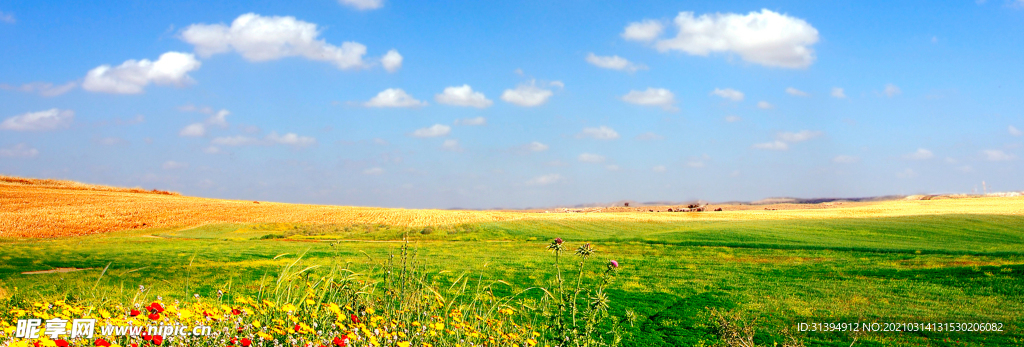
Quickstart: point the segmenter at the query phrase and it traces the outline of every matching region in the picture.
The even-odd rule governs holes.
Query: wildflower
[[[347,345],[347,341],[348,337],[346,335],[345,338],[338,337],[334,337],[332,344],[333,344],[337,347],[346,347]]]
[[[137,316],[142,313],[138,310],[134,309],[132,309],[129,314],[133,317]]]
[[[576,251],[576,255],[586,258],[595,252],[594,248],[589,244],[591,243],[587,243],[585,244],[580,246]]]
[[[560,238],[555,238],[552,242],[547,248],[548,250],[552,250],[558,253],[562,251],[563,247],[562,245],[564,241]]]
[[[68,341],[61,339],[59,339],[54,341],[57,347],[67,347],[70,345]]]
[[[610,260],[609,264],[609,268],[615,268],[619,267],[619,263],[615,260]]]
[[[164,312],[164,310],[163,306],[156,302],[152,302],[150,306],[146,307],[151,311],[156,313],[160,313]]]
[[[247,338],[242,338],[241,340],[241,344],[243,347],[247,347],[251,346],[252,342]]]
[[[351,315],[351,321],[352,319],[353,323],[357,324],[361,323],[358,317],[354,314]]]
[[[151,320],[159,320],[160,318],[160,314],[155,312],[150,314],[149,313],[148,318]]]
[[[98,338],[98,339],[94,341],[94,346],[101,347],[110,347],[111,345],[111,343],[102,338]]]
[[[160,345],[162,344],[164,338],[160,335],[156,335],[152,336],[152,343],[159,346]]]
[[[242,312],[238,309],[232,309],[231,312],[232,315],[240,315]]]

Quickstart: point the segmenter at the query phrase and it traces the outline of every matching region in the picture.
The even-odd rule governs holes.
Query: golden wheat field
[[[856,218],[946,214],[983,214],[1024,215],[1024,197],[984,197],[930,200],[900,200],[866,203],[798,205],[770,205],[774,210],[724,205],[725,212],[654,213],[645,211],[620,212],[546,213],[542,211],[503,211],[437,210],[334,206],[227,200],[182,196],[172,192],[90,185],[69,181],[43,180],[0,176],[0,237],[53,237],[83,235],[133,229],[189,227],[212,223],[268,223],[351,224],[358,223],[410,226],[446,225],[481,222],[517,220],[609,220],[632,221],[742,220]]]

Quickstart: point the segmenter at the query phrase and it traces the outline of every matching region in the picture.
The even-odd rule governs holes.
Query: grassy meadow
[[[545,248],[558,236],[571,248],[588,241],[597,251],[584,266],[598,274],[612,258],[620,264],[617,278],[607,287],[611,319],[600,328],[618,324],[623,346],[678,346],[723,345],[726,341],[714,312],[728,312],[734,325],[751,327],[756,345],[782,345],[792,335],[809,346],[1024,346],[1024,216],[984,214],[935,214],[901,217],[755,220],[685,220],[641,221],[593,218],[583,219],[509,220],[420,227],[371,224],[217,223],[195,227],[132,230],[84,236],[46,239],[9,238],[0,240],[0,290],[20,300],[119,301],[144,300],[187,300],[195,294],[215,298],[219,289],[233,296],[256,294],[287,266],[319,266],[308,273],[318,275],[342,264],[353,272],[378,273],[407,244],[409,260],[417,262],[429,282],[440,288],[459,286],[486,288],[499,297],[538,298],[542,292],[531,287],[551,288],[556,281],[552,253]],[[1003,332],[798,332],[798,322],[995,322],[1004,324]],[[59,268],[91,269],[65,273],[21,274],[30,271]],[[568,248],[563,254],[563,267],[578,261]]]

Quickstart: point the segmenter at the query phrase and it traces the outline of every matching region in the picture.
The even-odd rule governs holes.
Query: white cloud
[[[44,111],[31,112],[8,118],[0,124],[0,129],[4,130],[19,131],[43,131],[52,130],[69,127],[74,118],[75,112],[71,110],[62,110],[55,108]]]
[[[734,89],[729,88],[723,89],[716,88],[709,94],[719,96],[726,99],[733,101],[742,101],[744,98],[744,93]]]
[[[918,174],[913,170],[909,168],[908,168],[903,171],[895,173],[898,178],[914,178],[918,176]]]
[[[1001,150],[988,149],[990,150],[983,150],[982,152],[986,160],[991,161],[1010,161],[1016,159],[1016,156],[1012,154],[1009,154]]]
[[[193,82],[192,78],[187,74],[199,68],[201,64],[193,54],[174,52],[163,53],[155,62],[146,59],[138,60],[128,60],[118,66],[102,65],[89,71],[83,81],[82,88],[88,91],[118,94],[138,94],[143,92],[145,87],[150,84],[184,86]]]
[[[761,109],[773,109],[774,107],[774,105],[765,101],[760,101],[757,103],[757,107]]]
[[[777,140],[789,143],[793,143],[806,141],[823,135],[823,132],[819,131],[814,131],[804,130],[799,132],[785,132],[777,134]]]
[[[673,93],[667,89],[657,88],[649,88],[644,91],[633,90],[621,97],[622,100],[629,103],[645,106],[659,106],[668,111],[673,111],[678,109],[674,106],[675,101]]]
[[[706,166],[706,164],[704,161],[696,160],[691,160],[686,163],[687,166],[694,168],[702,168]]]
[[[416,99],[406,93],[404,90],[395,88],[389,88],[379,93],[368,101],[363,104],[367,107],[390,108],[399,108],[403,107],[407,108],[427,106],[427,103]]]
[[[788,144],[782,141],[776,141],[754,144],[752,147],[756,149],[775,150],[783,151],[788,149]]]
[[[215,145],[232,146],[255,145],[261,142],[257,139],[240,135],[235,135],[237,136],[219,137],[215,138],[210,142]]]
[[[549,146],[545,144],[538,142],[534,141],[529,144],[526,145],[525,148],[530,151],[535,152],[540,152],[545,151],[549,149]]]
[[[742,118],[738,116],[732,115],[728,116],[727,115],[724,119],[728,122],[732,123],[737,122],[742,120]]]
[[[562,81],[558,80],[553,81],[549,82],[550,87],[551,86],[560,88],[560,89],[565,87],[565,85]]]
[[[287,133],[283,135],[279,135],[275,132],[271,132],[265,139],[271,142],[279,144],[292,146],[297,147],[303,147],[312,145],[316,143],[316,139],[312,137],[300,136],[294,133]]]
[[[5,84],[0,84],[0,89],[7,90],[13,90],[31,93],[37,93],[42,96],[47,97],[52,97],[61,95],[77,87],[77,82],[72,81],[62,85],[55,86],[51,83],[43,82],[35,82],[24,84],[20,86],[13,86]]]
[[[883,92],[887,97],[891,97],[899,95],[902,93],[901,89],[896,86],[892,84],[886,84],[884,88]]]
[[[386,71],[393,73],[400,69],[403,61],[403,57],[399,54],[397,50],[391,49],[382,57],[381,62]]]
[[[933,158],[934,154],[929,150],[923,148],[919,148],[918,150],[912,153],[903,156],[905,159],[916,160],[925,160]]]
[[[593,53],[589,53],[585,60],[593,65],[601,68],[624,71],[630,72],[634,72],[638,70],[644,70],[648,68],[641,64],[636,64],[616,55],[610,56],[598,56]]]
[[[481,126],[486,125],[487,122],[485,117],[480,116],[471,118],[457,119],[454,123],[456,125],[477,126]]]
[[[39,152],[37,149],[31,147],[24,143],[20,143],[10,147],[0,148],[0,157],[13,158],[29,158],[37,156]]]
[[[6,23],[9,24],[15,24],[17,20],[16,19],[12,13],[7,12],[7,13],[0,11],[0,22]]]
[[[438,124],[431,125],[432,126],[415,130],[410,136],[423,138],[430,137],[439,137],[448,135],[451,131],[451,127],[446,125]]]
[[[621,169],[620,166],[612,164],[604,166],[606,167],[604,168],[609,171],[618,171]]]
[[[538,176],[534,178],[527,181],[526,184],[529,185],[547,185],[559,182],[563,180],[562,176],[558,174],[548,174],[546,175]]]
[[[588,163],[603,163],[606,159],[605,157],[600,155],[589,153],[583,153],[578,156],[578,161]]]
[[[460,152],[464,150],[463,149],[457,139],[446,139],[442,144],[442,149],[448,151]]]
[[[645,21],[631,23],[626,27],[621,35],[625,40],[648,42],[654,40],[662,33],[664,26],[661,22],[653,20],[643,20]]]
[[[636,136],[635,138],[636,140],[645,141],[649,141],[660,140],[664,139],[664,137],[653,132],[647,132]]]
[[[808,97],[810,95],[809,94],[805,92],[792,87],[789,87],[784,91],[788,94],[794,96],[804,97]]]
[[[358,10],[371,10],[378,9],[383,7],[383,0],[338,0],[339,4],[340,4],[354,8]]]
[[[165,170],[170,170],[183,169],[189,167],[188,163],[178,162],[168,160],[170,161],[167,161],[162,164],[162,168]]]
[[[194,123],[182,128],[179,132],[179,136],[186,137],[197,137],[206,136],[206,131],[204,123]]]
[[[834,98],[844,99],[848,97],[846,96],[843,88],[835,87],[834,87],[831,92],[831,96],[836,97]]]
[[[467,84],[457,87],[454,86],[445,88],[443,92],[440,94],[435,95],[435,99],[438,103],[456,106],[473,107],[482,109],[490,106],[493,104],[492,100],[487,99],[484,94],[472,90],[472,88]]]
[[[538,106],[544,103],[553,95],[552,91],[536,87],[532,81],[530,84],[521,84],[515,89],[506,89],[501,96],[501,99],[509,103],[524,107],[531,107]]]
[[[659,166],[654,166],[652,169],[653,172],[660,173],[667,171],[667,169],[666,167],[662,165],[657,165]]]
[[[730,13],[705,14],[695,18],[693,12],[680,12],[674,22],[679,31],[676,37],[657,41],[655,48],[662,52],[673,50],[684,52],[691,55],[707,56],[711,53],[728,52],[737,54],[744,60],[765,66],[789,68],[804,68],[810,66],[815,60],[814,50],[810,47],[818,41],[818,31],[805,20],[763,9],[760,13],[752,12],[745,15]]]
[[[218,147],[214,146],[207,146],[209,147],[203,149],[203,152],[209,154],[218,154],[223,152]]]
[[[374,168],[369,168],[363,171],[363,174],[368,175],[379,175],[385,173],[385,169],[378,167],[372,167]]]
[[[609,127],[605,126],[601,126],[596,128],[591,127],[585,128],[580,133],[575,136],[578,138],[591,138],[601,140],[612,140],[617,139],[621,136],[613,129]]]
[[[859,161],[859,158],[852,156],[844,155],[835,156],[832,160],[834,163],[847,164],[855,163]]]
[[[356,42],[344,42],[340,47],[327,43],[319,37],[320,31],[315,23],[302,21],[290,16],[262,16],[252,13],[248,13],[235,18],[230,27],[223,24],[193,24],[181,31],[181,38],[186,42],[194,45],[196,53],[205,57],[234,50],[250,61],[259,62],[279,59],[284,57],[299,56],[312,60],[331,62],[340,69],[348,69],[366,67],[362,57],[366,54],[366,46]]]
[[[211,117],[206,120],[207,124],[215,125],[221,127],[227,127],[228,125],[227,120],[226,122],[226,117],[231,114],[229,110],[223,109],[216,113],[211,115]]]
[[[1018,129],[1012,125],[1008,126],[1008,131],[1010,135],[1015,136],[1020,136],[1023,134],[1021,130]]]

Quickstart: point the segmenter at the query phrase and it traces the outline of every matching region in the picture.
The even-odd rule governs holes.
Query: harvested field
[[[996,197],[926,200],[904,200],[834,204],[710,205],[708,212],[667,212],[651,213],[646,210],[665,211],[666,207],[644,207],[642,212],[542,213],[527,211],[424,210],[296,204],[213,199],[183,196],[167,192],[88,185],[74,182],[0,177],[0,237],[59,237],[102,233],[122,230],[197,226],[213,223],[250,223],[379,224],[414,227],[517,220],[596,220],[642,222],[647,221],[687,221],[772,220],[885,217],[954,214],[1024,215],[1024,197]],[[709,211],[718,207],[725,207],[723,212]]]

